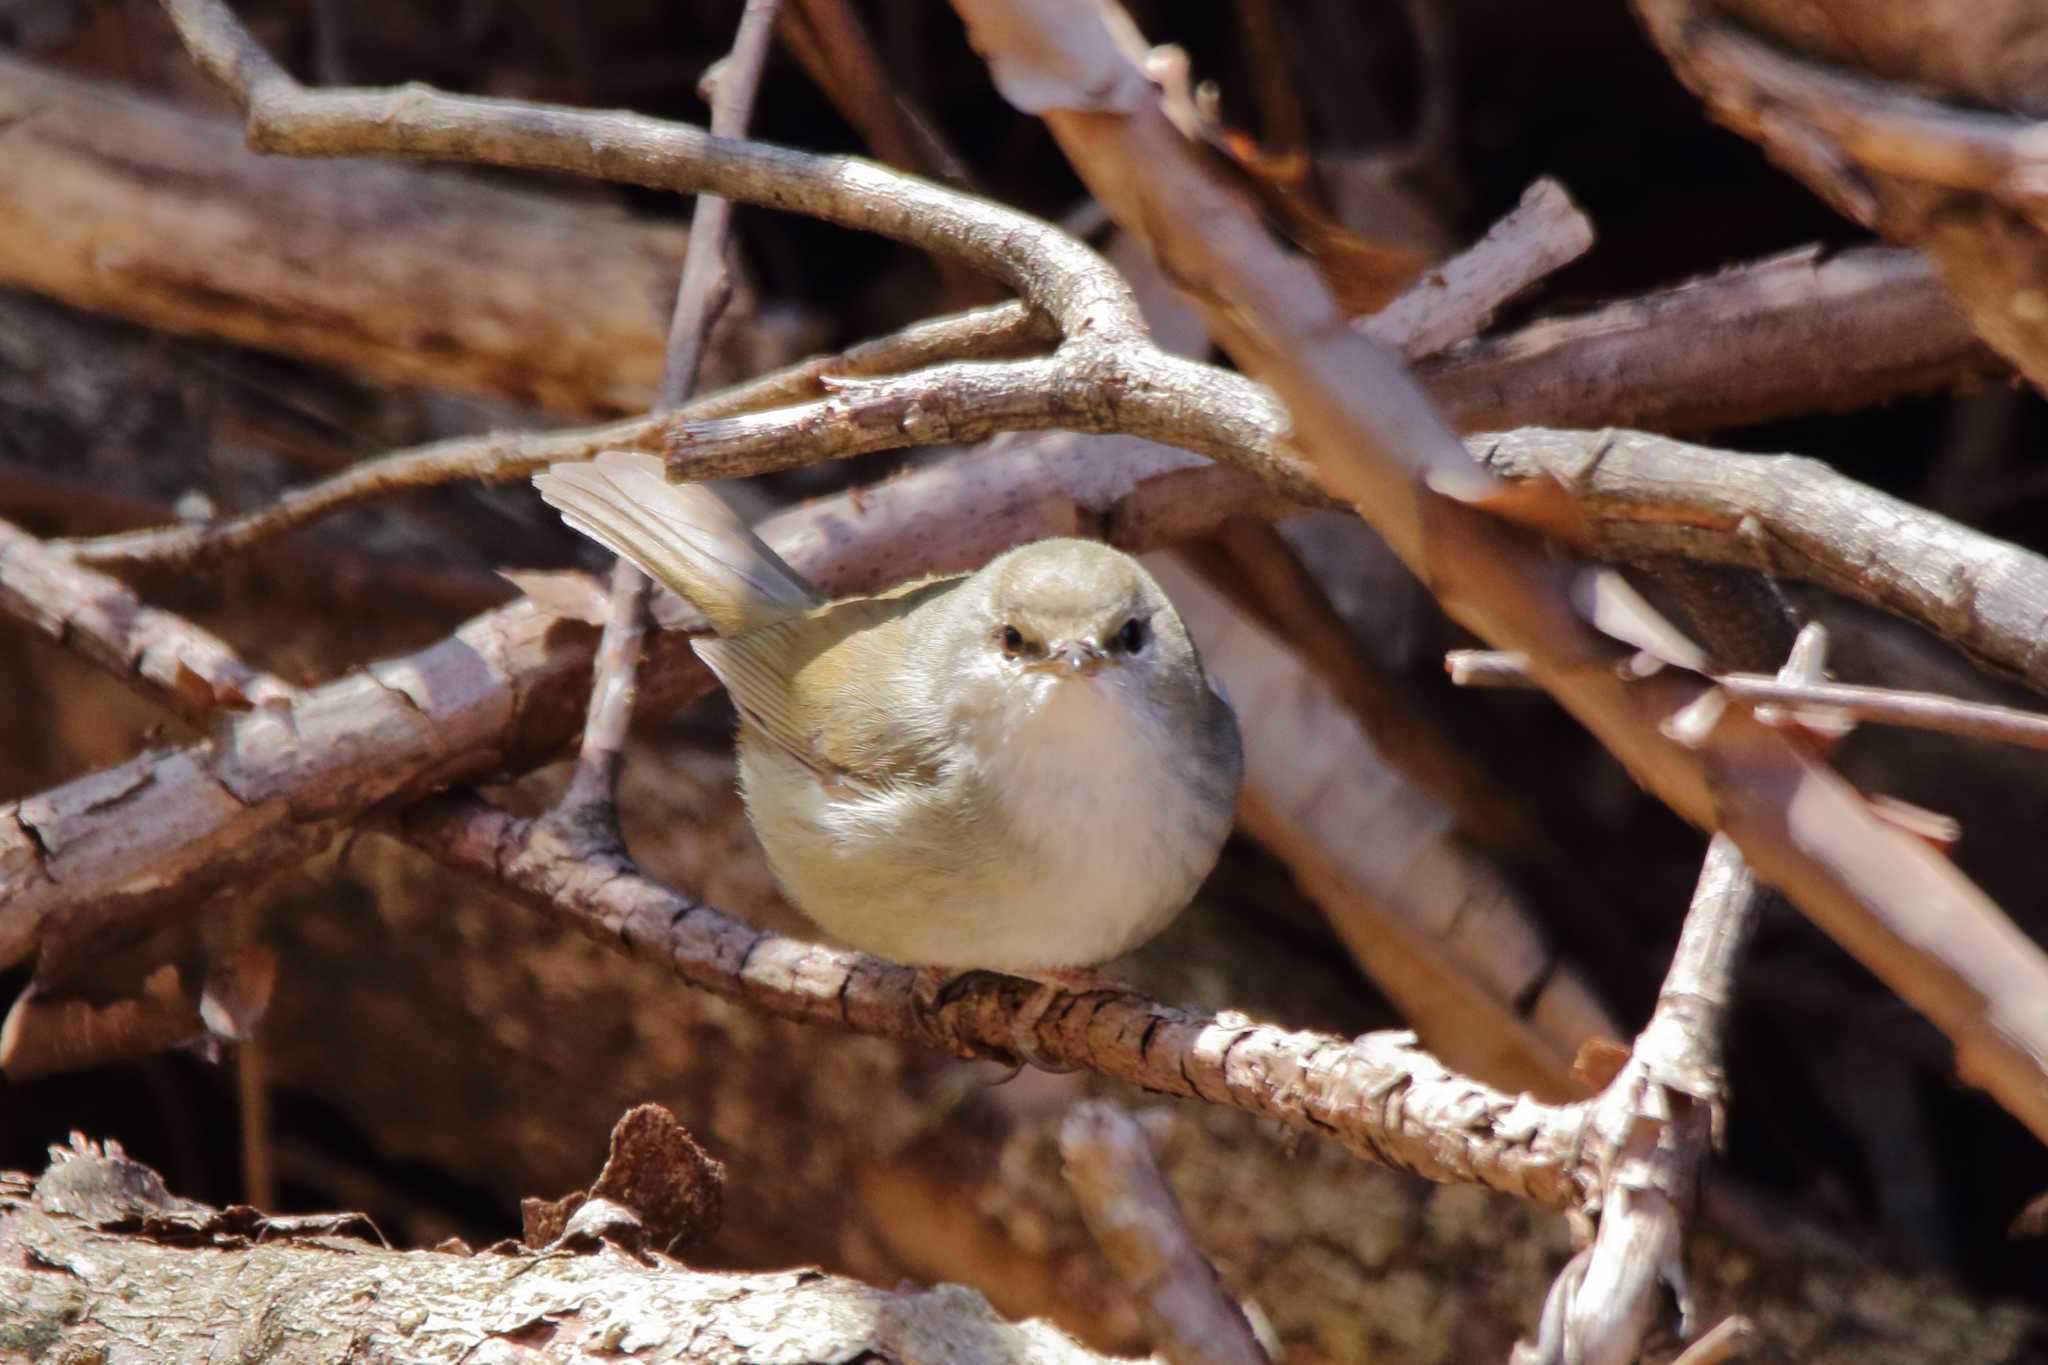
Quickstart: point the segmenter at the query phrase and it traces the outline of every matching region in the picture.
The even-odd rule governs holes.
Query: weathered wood
[[[109,86],[76,81],[0,55],[0,281],[177,334],[226,340],[334,365],[376,381],[492,394],[566,413],[607,414],[645,408],[662,369],[666,319],[686,236],[680,228],[487,183],[460,173],[367,159],[301,160],[260,156],[244,148],[241,127]]]
[[[1034,1362],[1074,1365],[1101,1360],[1046,1323],[1006,1323],[975,1291],[949,1286],[892,1293],[809,1270],[750,1275],[689,1270],[673,1260],[570,1236],[548,1249],[397,1251],[370,1240],[375,1230],[345,1215],[269,1219],[248,1208],[219,1211],[170,1196],[150,1169],[76,1140],[41,1179],[0,1172],[0,1353],[9,1358],[117,1359],[134,1352],[158,1360],[233,1358],[282,1362],[370,1359],[422,1362],[567,1362],[620,1353],[640,1362],[733,1362],[856,1359],[977,1365]]]

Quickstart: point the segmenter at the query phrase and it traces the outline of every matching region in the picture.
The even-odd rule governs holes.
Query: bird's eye
[[[1144,648],[1149,638],[1149,626],[1144,618],[1132,617],[1123,624],[1107,643],[1110,651],[1125,654],[1136,654]]]
[[[1026,642],[1021,632],[1014,626],[1006,625],[998,632],[998,640],[1006,656],[1015,657],[1023,651]]]

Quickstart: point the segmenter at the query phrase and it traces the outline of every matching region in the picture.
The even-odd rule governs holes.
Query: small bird
[[[1206,675],[1179,615],[1152,577],[1132,557],[1090,540],[1050,539],[1012,549],[971,575],[930,578],[873,595],[827,602],[706,487],[668,483],[655,456],[610,451],[587,463],[556,464],[533,480],[566,521],[692,602],[718,632],[693,646],[730,693],[740,714],[739,775],[748,813],[780,885],[807,917],[851,946],[910,965],[1070,980],[1152,938],[1180,912],[1213,866],[1232,822],[1243,762],[1235,715]]]

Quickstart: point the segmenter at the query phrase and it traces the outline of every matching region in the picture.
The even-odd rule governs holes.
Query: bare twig
[[[224,642],[175,614],[145,605],[124,585],[106,575],[74,563],[16,527],[0,521],[0,612],[67,646],[120,680],[141,684],[148,695],[189,719],[204,720],[222,708],[238,709],[286,702],[293,694],[289,684],[246,663]]]
[[[1903,727],[1924,729],[2048,750],[2048,714],[1928,694],[1859,685],[1787,682],[1759,674],[1718,675],[1716,681],[1734,695],[1759,706],[1773,704],[1840,713],[1845,718]]]
[[[1718,833],[1712,838],[1655,1010],[1622,1069],[1588,1106],[1601,1157],[1600,1222],[1593,1242],[1558,1277],[1542,1315],[1538,1342],[1515,1351],[1516,1365],[1627,1365],[1639,1357],[1648,1334],[1662,1317],[1667,1290],[1680,1308],[1682,1335],[1692,1335],[1694,1312],[1684,1261],[1709,1153],[1722,1132],[1726,1084],[1722,1048],[1736,969],[1760,915],[1760,890],[1732,840]],[[1815,624],[1800,633],[1779,675],[1786,683],[1810,682],[1825,670],[1826,631]]]
[[[224,522],[121,533],[62,545],[81,562],[102,565],[148,562],[185,564],[249,550],[326,517],[395,492],[467,482],[496,483],[522,479],[552,463],[591,458],[604,449],[660,449],[680,423],[735,415],[818,395],[826,378],[880,376],[939,362],[1011,354],[1049,344],[1057,335],[1044,315],[1013,302],[927,322],[829,356],[821,356],[689,403],[673,413],[650,415],[572,431],[461,437],[367,461],[333,477],[289,492],[272,505]],[[706,478],[759,471],[710,469]]]
[[[594,658],[592,691],[575,767],[565,791],[550,813],[550,819],[571,830],[589,847],[622,847],[616,812],[616,794],[635,697],[638,667],[649,618],[652,582],[628,561],[617,560],[611,570],[607,612]]]
[[[1789,681],[1763,674],[1714,674],[1714,681],[1732,695],[1756,707],[1790,707],[1833,714],[1845,719],[1941,732],[2048,750],[2048,714],[1930,694],[1861,685]],[[1526,688],[1537,686],[1521,656],[1500,652],[1460,650],[1446,654],[1446,667],[1454,683],[1460,686]]]
[[[670,327],[664,370],[655,405],[658,410],[675,409],[688,401],[696,386],[707,339],[731,294],[731,278],[726,263],[732,203],[718,194],[699,194],[691,219],[691,242],[686,251]],[[731,53],[719,63],[710,95],[712,137],[731,139],[744,138],[772,40],[780,0],[746,0]]]
[[[1753,1322],[1743,1315],[1731,1315],[1692,1343],[1673,1361],[1671,1365],[1717,1365],[1746,1353],[1759,1342],[1761,1335]]]
[[[258,1208],[277,1208],[277,1183],[267,1051],[261,1036],[242,1039],[232,1058],[236,1081],[243,1201]]]
[[[1173,1365],[1265,1365],[1268,1359],[1239,1306],[1226,1294],[1214,1270],[1193,1241],[1174,1196],[1158,1170],[1142,1128],[1122,1108],[1109,1101],[1087,1101],[1075,1106],[1060,1128],[1060,1146],[1067,1181],[1099,1246],[1139,1304],[1158,1350]]]
[[[1722,1037],[1737,962],[1757,920],[1757,888],[1732,840],[1713,837],[1656,1010],[1621,1072],[1589,1107],[1601,1154],[1600,1225],[1593,1245],[1558,1280],[1551,1293],[1563,1303],[1547,1306],[1537,1347],[1518,1350],[1517,1361],[1530,1365],[1628,1365],[1662,1312],[1666,1290],[1675,1295],[1689,1326],[1692,1308],[1684,1267],[1684,1249],[1697,1203],[1702,1170],[1720,1125],[1718,1113],[1723,1100]]]
[[[1515,209],[1496,223],[1476,244],[1439,266],[1433,267],[1384,309],[1357,323],[1365,332],[1412,360],[1435,354],[1482,332],[1502,305],[1589,250],[1594,229],[1556,180],[1543,179],[1530,186]]]
[[[607,614],[597,654],[591,700],[575,769],[566,791],[549,818],[594,847],[623,847],[616,814],[616,792],[633,705],[636,674],[647,624],[651,581],[631,563],[621,558],[613,564]],[[710,332],[731,297],[732,285],[726,259],[733,205],[722,196],[703,194],[696,199],[669,332],[664,369],[654,407],[665,412],[685,404],[694,391]],[[711,132],[715,137],[744,137],[772,38],[780,0],[746,0],[733,47],[710,80]]]

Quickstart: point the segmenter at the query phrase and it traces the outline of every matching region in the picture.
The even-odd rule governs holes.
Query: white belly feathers
[[[1146,709],[1125,704],[1115,677],[1047,678],[1028,708],[991,708],[963,718],[956,766],[927,788],[862,792],[827,789],[815,781],[764,783],[757,776],[766,764],[795,765],[776,748],[757,739],[742,745],[742,782],[770,861],[788,892],[819,924],[854,946],[909,964],[1028,971],[1106,962],[1152,935],[1184,906],[1212,861],[1229,813],[1204,806],[1177,769],[1176,737],[1145,721]],[[962,820],[1001,821],[1011,838],[963,841],[954,834]],[[967,847],[1006,847],[1005,857],[965,866],[949,851]],[[775,789],[801,797],[767,802],[760,793]]]

